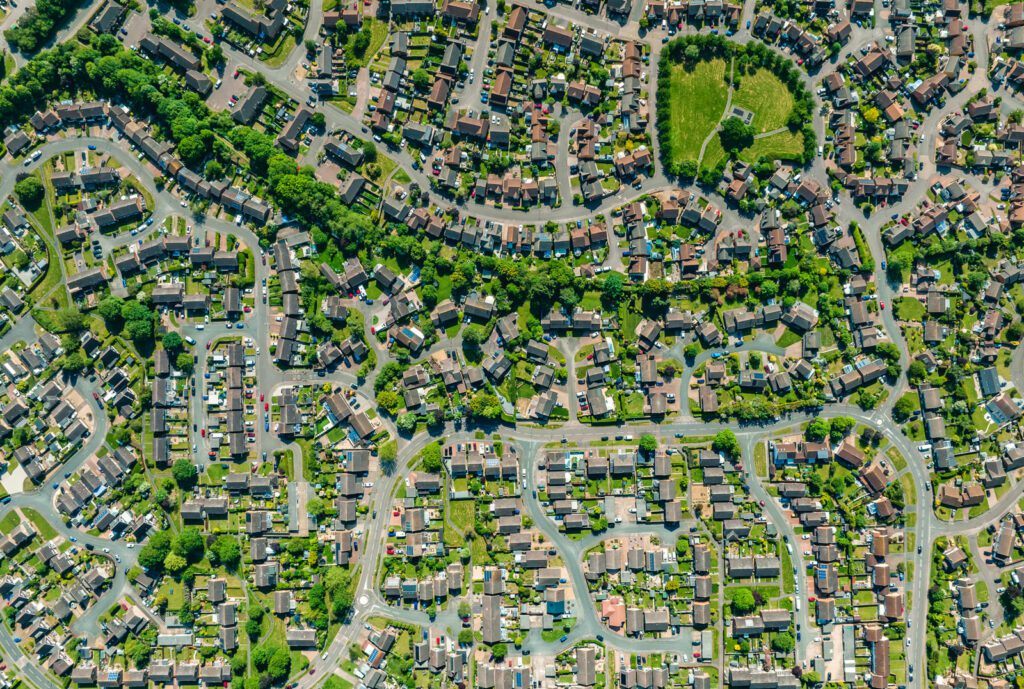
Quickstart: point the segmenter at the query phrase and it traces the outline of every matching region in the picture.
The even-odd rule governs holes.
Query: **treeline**
[[[804,85],[803,76],[793,62],[760,42],[739,44],[719,35],[702,34],[676,38],[666,45],[660,57],[657,93],[656,130],[661,142],[668,142],[671,125],[671,69],[675,64],[691,68],[701,61],[722,59],[728,62],[735,60],[735,75],[751,74],[759,69],[766,69],[775,75],[793,95],[794,103],[786,125],[792,132],[801,132],[803,139],[803,150],[796,161],[802,165],[810,164],[816,154],[817,140],[812,124],[815,101]],[[673,160],[670,147],[662,145],[661,150],[662,165],[667,174],[691,179],[699,175],[704,183],[715,184],[724,169],[724,162],[720,163],[717,170],[698,170],[695,161]]]
[[[4,32],[4,36],[10,45],[23,53],[28,53],[36,50],[53,36],[63,23],[81,5],[81,0],[36,0],[34,7],[30,7],[18,21],[16,25]]]

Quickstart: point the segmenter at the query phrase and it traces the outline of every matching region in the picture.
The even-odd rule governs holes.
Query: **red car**
[[[269,410],[269,403],[264,403],[264,408],[265,412],[268,412]]]
[[[236,69],[233,74],[233,78],[238,78],[240,73],[238,69]]]
[[[885,302],[879,302],[880,304],[880,308],[884,311],[886,307]]]
[[[204,427],[202,430],[201,428],[201,437],[205,438],[206,434],[206,431]]]
[[[264,395],[265,394],[261,393],[259,398],[262,403],[264,400]]]
[[[93,390],[92,394],[93,398],[97,401],[99,400],[99,396],[97,392]]]

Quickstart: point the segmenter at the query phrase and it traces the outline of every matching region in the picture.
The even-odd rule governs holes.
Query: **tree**
[[[641,453],[648,456],[652,455],[657,450],[658,444],[657,438],[652,434],[643,434],[639,441],[639,449]]]
[[[893,408],[893,417],[896,421],[901,423],[907,420],[915,410],[915,405],[911,397],[907,396],[904,396],[898,399]]]
[[[364,160],[368,163],[375,163],[378,159],[378,152],[376,146],[372,141],[367,140],[362,142],[362,148],[364,156]]]
[[[139,565],[147,569],[158,569],[163,566],[164,560],[171,551],[172,541],[172,537],[170,531],[156,531],[149,538],[140,550],[138,559]]]
[[[77,309],[72,307],[61,309],[54,314],[54,322],[59,332],[66,333],[78,333],[84,331],[86,326],[85,316]]]
[[[819,673],[815,671],[806,671],[801,674],[800,678],[801,682],[804,687],[813,687],[821,683],[821,678]]]
[[[256,650],[266,649],[267,653],[263,661],[263,670],[271,682],[275,684],[283,682],[290,675],[291,669],[291,659],[290,654],[287,649],[281,646],[273,645],[258,647]],[[254,663],[256,659],[256,653],[254,650]]]
[[[805,437],[809,440],[818,442],[823,441],[830,431],[830,424],[828,420],[820,417],[817,417],[810,422],[805,430]]]
[[[223,50],[220,45],[215,43],[208,48],[206,52],[207,63],[210,65],[219,65],[225,62],[225,58]]]
[[[700,348],[698,344],[693,342],[684,347],[684,355],[686,359],[691,360],[695,359],[700,352]]]
[[[753,594],[749,588],[742,587],[733,591],[731,601],[733,614],[743,615],[753,611],[755,607],[755,600]]]
[[[430,89],[434,81],[434,77],[426,70],[422,68],[418,68],[411,74],[411,80],[416,88],[421,91],[425,91]]]
[[[491,646],[491,651],[494,662],[501,663],[506,658],[508,650],[506,644],[502,643],[498,643]]]
[[[241,551],[240,546],[236,538],[227,535],[223,535],[218,537],[211,545],[209,550],[212,560],[214,558],[228,569],[232,570],[236,569],[241,559]]]
[[[1000,602],[1003,607],[1005,616],[1008,622],[1012,623],[1024,613],[1024,587],[1014,584],[1006,587],[1004,592],[1000,594]]]
[[[730,153],[735,153],[752,145],[754,140],[755,130],[737,117],[729,117],[723,122],[719,135],[723,148]]]
[[[124,304],[124,300],[116,296],[110,295],[101,300],[97,308],[97,311],[103,320],[108,323],[121,319],[121,315]]]
[[[183,345],[183,338],[176,332],[170,331],[163,336],[162,341],[164,348],[170,351],[181,349]]]
[[[19,248],[10,254],[12,263],[16,269],[23,270],[27,268],[30,262],[28,255]]]
[[[370,44],[372,36],[369,27],[365,26],[357,32],[352,42],[352,50],[354,55],[358,57],[364,56]]]
[[[307,512],[319,521],[323,520],[331,511],[327,503],[322,499],[318,497],[311,497],[307,503]]]
[[[422,450],[420,454],[424,470],[431,473],[439,473],[442,467],[441,451],[440,446],[436,443],[431,443]]]
[[[472,645],[474,641],[474,637],[473,633],[471,629],[461,629],[458,636],[458,643],[463,646],[468,646]]]
[[[502,409],[500,401],[496,395],[487,392],[483,390],[478,390],[472,397],[469,402],[469,413],[474,417],[492,421],[499,419],[502,413]]]
[[[465,619],[469,618],[472,613],[472,609],[468,601],[464,600],[459,603],[458,608],[458,613],[459,617]]]
[[[795,647],[795,638],[788,632],[781,632],[773,635],[771,643],[772,648],[777,652],[787,654],[792,652]]]
[[[174,553],[184,558],[189,562],[195,562],[202,559],[205,549],[205,542],[202,534],[196,526],[190,526],[184,528],[174,540],[173,549]]]
[[[186,459],[182,458],[175,461],[172,467],[172,476],[180,488],[191,488],[196,482],[198,475],[198,471],[195,465]]]
[[[36,210],[40,207],[44,197],[45,189],[42,182],[38,176],[32,175],[23,178],[16,183],[14,189],[20,203],[28,210],[32,211]]]
[[[738,441],[733,431],[727,429],[717,432],[713,440],[712,447],[715,451],[722,452],[734,458],[739,456],[740,450]]]
[[[621,300],[625,291],[625,283],[622,277],[615,273],[610,273],[601,284],[602,300],[609,306],[616,306]]]
[[[82,351],[79,349],[68,353],[64,357],[62,367],[64,371],[74,374],[80,373],[88,367],[89,363]]]
[[[907,374],[908,380],[911,384],[918,385],[924,381],[927,376],[927,369],[923,362],[915,359],[915,360],[911,362],[907,369]]]
[[[402,397],[397,392],[390,390],[384,390],[376,394],[377,404],[387,411],[392,416],[396,415],[402,405]]]
[[[209,148],[200,136],[194,135],[186,137],[179,142],[177,149],[178,154],[183,162],[194,169],[208,154]]]
[[[166,557],[163,564],[165,570],[173,575],[181,572],[188,566],[187,560],[183,557],[171,551]]]
[[[417,416],[413,413],[405,413],[400,415],[399,415],[396,421],[396,425],[399,430],[404,433],[410,433],[415,430],[417,423]]]
[[[192,356],[186,352],[180,352],[175,359],[175,364],[176,368],[186,373],[189,373],[193,370],[194,364]]]
[[[155,320],[155,314],[145,305],[137,301],[129,301],[124,303],[122,310],[122,317],[125,321],[125,331],[131,339],[137,342],[144,341],[152,338]]]
[[[350,575],[349,571],[339,568],[330,568],[324,580],[325,593],[329,596],[332,604],[332,614],[335,619],[342,619],[348,615],[354,604],[354,597]]]
[[[840,416],[832,419],[829,425],[829,430],[828,435],[833,442],[839,442],[855,427],[856,423],[851,417]]]
[[[137,667],[143,667],[148,664],[152,651],[150,644],[143,642],[134,636],[126,640],[124,647],[124,655]]]
[[[477,348],[486,340],[487,334],[483,327],[478,324],[469,324],[462,332],[463,341],[464,345],[473,348]]]

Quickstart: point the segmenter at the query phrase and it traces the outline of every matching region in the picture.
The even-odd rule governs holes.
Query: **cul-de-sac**
[[[1024,689],[1024,2],[1017,0],[0,0],[0,689]]]

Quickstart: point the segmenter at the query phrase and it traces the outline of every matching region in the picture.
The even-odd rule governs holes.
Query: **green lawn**
[[[699,62],[691,70],[675,64],[670,70],[670,126],[668,148],[672,159],[697,161],[703,141],[717,126],[723,114],[727,100],[727,88],[725,84],[726,63],[722,59]]]
[[[22,508],[22,512],[26,518],[30,520],[43,539],[48,540],[55,538],[57,536],[57,532],[39,512],[31,508]]]
[[[755,113],[752,123],[756,133],[765,133],[785,126],[793,105],[793,96],[785,85],[774,74],[764,69],[759,69],[756,73],[739,77],[740,84],[733,94],[732,104]]]
[[[714,136],[709,140],[705,150],[704,156],[701,162],[701,167],[712,169],[716,168],[720,161],[724,160],[728,156],[721,143],[720,136]]]
[[[926,314],[926,310],[923,304],[918,300],[914,298],[897,298],[894,307],[898,319],[904,321],[909,321],[920,322]]]
[[[352,689],[352,683],[334,674],[331,674],[325,681],[322,686],[322,689]]]
[[[760,157],[777,158],[783,160],[797,159],[803,152],[803,139],[802,134],[785,131],[766,137],[756,139],[753,145],[739,153],[739,158],[749,162],[756,162]]]
[[[794,331],[787,328],[775,343],[779,346],[785,348],[802,341],[802,336]]]
[[[464,533],[471,531],[473,527],[475,517],[473,500],[455,500],[448,503],[450,522]]]
[[[0,522],[0,533],[7,535],[18,526],[21,520],[16,512],[12,510],[6,514]]]

